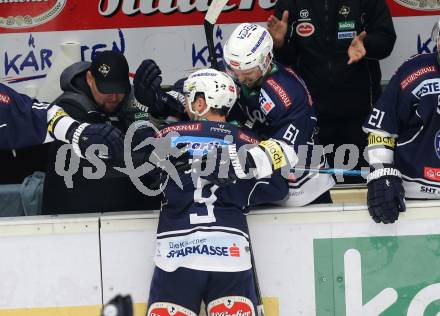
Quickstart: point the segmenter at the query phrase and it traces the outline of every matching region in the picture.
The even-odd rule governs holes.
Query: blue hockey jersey
[[[364,131],[391,138],[395,140],[397,144],[392,143],[387,147],[394,148],[394,165],[402,174],[406,197],[413,198],[424,198],[435,199],[440,198],[440,75],[436,53],[417,55],[404,62],[393,76],[382,96],[380,97],[363,127]],[[374,150],[374,146],[370,146],[370,150]]]
[[[47,103],[41,103],[24,94],[20,94],[7,86],[0,83],[0,149],[17,149],[34,145],[41,144],[51,139],[47,132],[47,112],[51,105]]]
[[[321,168],[325,166],[324,152],[313,151],[315,129],[317,121],[311,96],[303,81],[293,70],[274,61],[272,70],[269,75],[265,77],[259,89],[251,90],[242,85],[238,104],[245,117],[245,126],[252,129],[262,139],[275,138],[293,146],[299,158],[298,166],[302,167]],[[331,188],[334,184],[333,178],[327,174],[312,174],[305,172],[292,172],[289,182],[289,195],[284,204],[291,206],[301,206],[309,203]]]
[[[157,236],[157,251],[155,257],[155,264],[164,271],[173,271],[180,267],[209,271],[243,271],[251,268],[248,229],[245,214],[250,207],[264,203],[274,202],[283,199],[288,192],[287,181],[280,173],[273,174],[271,178],[241,180],[222,186],[215,185],[202,177],[193,178],[194,174],[188,172],[179,175],[183,185],[182,189],[171,179],[166,187],[160,214]],[[219,146],[235,143],[238,149],[247,144],[258,143],[257,138],[229,123],[202,121],[195,121],[170,125],[161,131],[159,135],[164,136],[176,130],[180,136],[171,137],[173,146],[182,147],[194,156],[213,150]]]

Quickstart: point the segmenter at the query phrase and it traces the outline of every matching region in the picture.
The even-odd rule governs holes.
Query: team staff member
[[[319,130],[318,138],[323,145],[334,144],[336,149],[341,144],[354,144],[360,149],[360,159],[357,168],[367,165],[362,157],[366,142],[362,129],[363,122],[381,93],[381,75],[379,60],[389,56],[393,48],[396,38],[391,16],[385,0],[349,0],[345,1],[325,0],[278,0],[274,14],[268,18],[268,28],[274,40],[275,52],[275,59],[294,68],[305,81],[313,97],[317,111]],[[333,165],[333,156],[329,154],[329,163]]]
[[[112,51],[103,51],[91,62],[78,62],[64,69],[59,82],[64,93],[54,101],[71,116],[81,122],[109,124],[118,128],[125,133],[131,123],[137,120],[146,120],[148,114],[135,108],[135,100],[132,93],[129,78],[129,69],[127,61],[122,54]],[[115,211],[149,209],[159,209],[159,197],[147,197],[138,191],[127,176],[113,172],[111,167],[107,167],[103,179],[85,179],[82,171],[84,167],[96,168],[86,160],[81,160],[78,171],[73,176],[73,188],[67,188],[63,178],[56,173],[54,168],[58,150],[62,144],[58,142],[52,145],[49,155],[49,160],[43,195],[43,214],[76,213],[98,211]],[[68,158],[66,163],[70,163]]]

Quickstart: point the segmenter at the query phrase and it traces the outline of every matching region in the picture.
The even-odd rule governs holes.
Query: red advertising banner
[[[211,0],[25,0],[0,0],[0,33],[57,31],[148,27],[196,25],[202,24]],[[230,0],[217,22],[222,23],[259,22],[265,21],[273,11],[276,0]],[[405,16],[440,15],[440,3],[436,0],[386,0],[394,17]]]
[[[440,2],[435,0],[386,0],[393,17],[412,16],[437,15],[440,15]]]
[[[204,16],[210,4],[211,0],[67,0],[32,0],[25,2],[20,2],[12,0],[0,0],[0,33],[27,32],[56,31],[125,28],[192,25],[203,24]],[[276,1],[272,0],[230,0],[220,16],[217,23],[232,23],[265,21],[271,13]]]

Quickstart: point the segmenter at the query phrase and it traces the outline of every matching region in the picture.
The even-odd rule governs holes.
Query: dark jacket
[[[73,213],[104,211],[115,211],[153,209],[159,209],[159,197],[155,198],[148,197],[139,192],[128,177],[114,170],[111,165],[106,165],[106,172],[103,178],[95,180],[83,177],[83,167],[91,167],[95,172],[97,168],[85,159],[81,159],[78,171],[73,176],[73,188],[67,188],[63,177],[58,175],[55,170],[55,165],[57,150],[64,144],[60,142],[54,142],[50,150],[47,174],[44,188],[43,207],[43,213],[48,214]],[[62,107],[69,115],[80,122],[95,123],[106,123],[111,124],[126,132],[131,123],[137,120],[147,118],[146,113],[139,110],[134,106],[134,99],[132,93],[126,96],[121,103],[120,108],[113,114],[104,113],[95,102],[90,89],[86,81],[86,73],[90,66],[89,62],[79,62],[65,69],[61,76],[61,87],[64,93],[53,102]]]
[[[351,117],[364,116],[368,113],[372,105],[381,93],[380,83],[381,75],[379,60],[389,56],[393,48],[396,36],[390,12],[384,0],[278,0],[275,15],[280,18],[285,9],[289,11],[289,27],[284,47],[275,51],[275,58],[297,70],[305,81],[316,103],[319,118]],[[367,52],[366,57],[357,63],[347,66],[348,58],[347,51],[354,36],[358,35],[365,30],[367,35],[363,43]]]

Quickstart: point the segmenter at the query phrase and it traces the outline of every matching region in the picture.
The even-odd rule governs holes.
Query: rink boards
[[[288,209],[279,208],[255,211],[248,217],[260,284],[268,316],[319,315],[386,315],[430,316],[440,312],[440,202],[408,203],[409,209],[395,225],[374,224],[363,205],[344,204]],[[119,293],[131,294],[136,304],[136,316],[144,315],[153,265],[157,213],[140,212],[131,214],[123,213],[107,215],[92,214],[80,217],[71,216],[7,218],[0,221],[0,315],[13,316],[19,315],[54,316],[98,315],[101,304]]]

